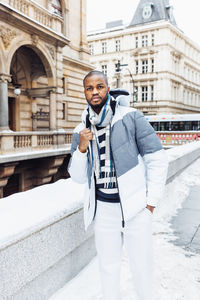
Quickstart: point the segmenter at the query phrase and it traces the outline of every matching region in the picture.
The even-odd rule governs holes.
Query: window
[[[154,99],[154,87],[155,86],[151,85],[151,101],[155,100]]]
[[[67,92],[67,77],[63,77],[62,79],[63,93],[64,94],[68,93]]]
[[[134,99],[137,103],[138,99],[138,86],[135,86],[134,89]]]
[[[135,48],[138,48],[138,37],[135,37]]]
[[[116,48],[116,52],[119,52],[121,50],[120,47],[121,49],[120,44],[120,40],[116,40],[115,43]]]
[[[148,60],[142,60],[142,72],[143,74],[148,72]]]
[[[102,65],[102,72],[105,74],[103,75],[107,75],[107,65]]]
[[[185,102],[186,98],[186,91],[184,89],[183,94],[183,103],[187,103]]]
[[[178,100],[177,99],[177,88],[178,87],[174,86],[174,101]]]
[[[148,45],[148,35],[143,35],[142,38],[142,47],[147,47]]]
[[[154,59],[151,59],[151,71],[153,74],[154,70]]]
[[[66,103],[62,103],[62,119],[65,120],[66,114]]]
[[[139,70],[139,61],[137,59],[135,62],[135,73],[138,74]]]
[[[148,87],[146,86],[142,86],[142,99],[143,103],[145,101],[147,101],[148,97]]]
[[[155,44],[155,35],[153,34],[151,34],[151,45],[154,46]]]
[[[62,9],[61,4],[59,0],[51,0],[52,9],[53,13],[58,14],[56,15],[62,16]]]
[[[102,54],[107,53],[107,43],[106,42],[102,42]]]
[[[92,44],[89,45],[90,54],[93,55],[94,55],[94,45]]]

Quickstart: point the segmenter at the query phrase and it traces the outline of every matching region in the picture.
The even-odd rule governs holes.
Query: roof
[[[176,22],[173,15],[173,7],[169,5],[169,0],[140,0],[132,20],[129,26],[134,26],[143,24],[157,21],[162,20],[167,20],[171,22],[172,24],[176,26]]]

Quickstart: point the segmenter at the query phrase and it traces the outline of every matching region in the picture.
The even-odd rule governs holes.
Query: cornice
[[[81,65],[82,69],[92,70],[94,69],[94,65],[91,64],[87,62],[77,59],[76,59],[63,55],[63,61],[73,65],[77,65],[76,66],[78,65],[80,67]]]

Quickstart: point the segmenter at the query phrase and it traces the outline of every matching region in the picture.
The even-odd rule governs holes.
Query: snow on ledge
[[[53,183],[40,186],[24,192],[14,194],[10,196],[0,199],[0,249],[1,249],[12,243],[12,244],[25,237],[55,222],[68,215],[72,214],[83,207],[83,198],[86,185],[77,184],[70,179],[63,179]]]
[[[174,147],[170,149],[166,150],[167,152],[169,162],[174,160],[180,157],[186,155],[184,154],[190,153],[198,149],[199,149],[200,152],[200,141],[196,142],[197,141],[183,145]]]

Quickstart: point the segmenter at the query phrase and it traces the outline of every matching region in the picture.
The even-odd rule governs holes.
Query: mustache
[[[103,98],[98,95],[94,95],[91,99],[97,98],[101,99]]]

